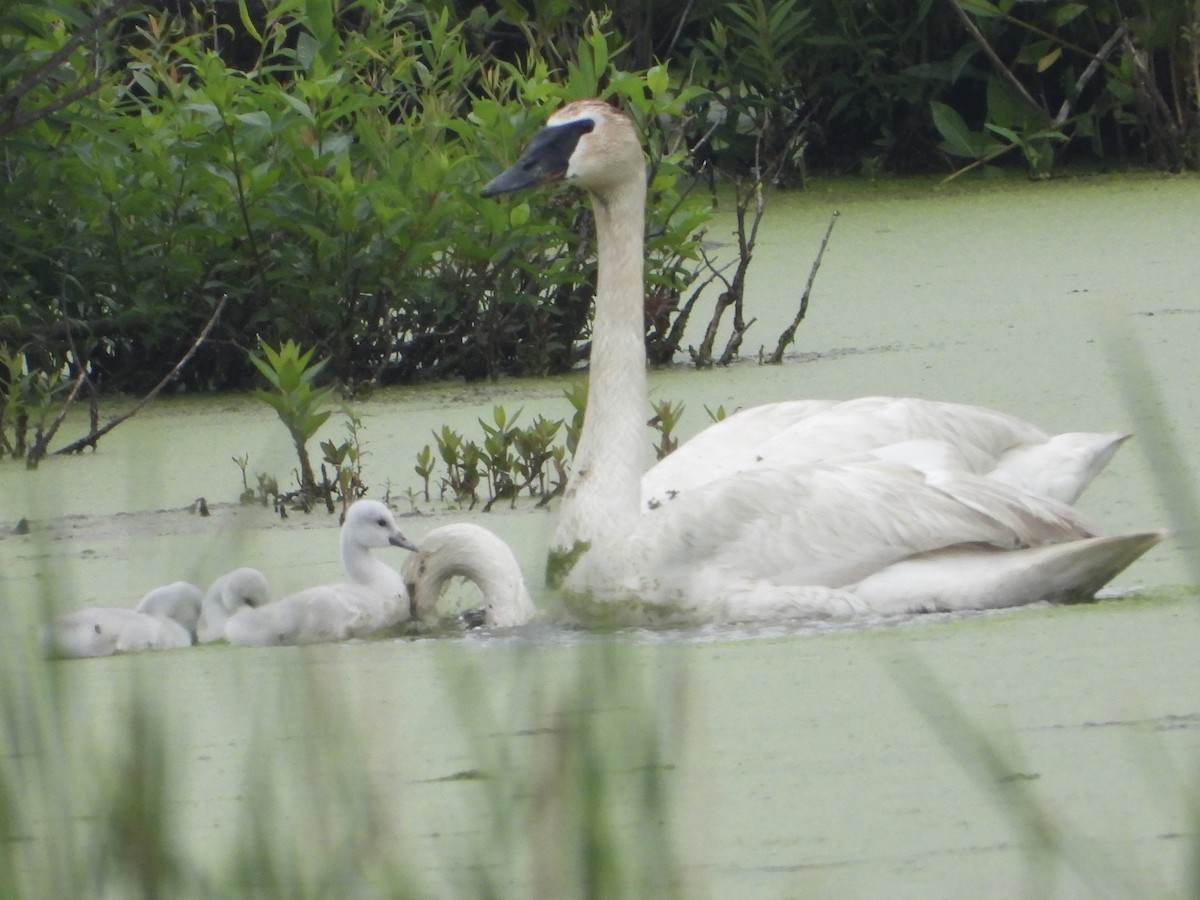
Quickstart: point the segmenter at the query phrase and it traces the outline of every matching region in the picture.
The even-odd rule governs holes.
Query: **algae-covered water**
[[[545,626],[521,635],[382,640],[304,649],[205,648],[119,659],[42,664],[33,653],[41,609],[131,603],[149,587],[182,577],[202,583],[234,565],[259,565],[278,594],[338,577],[336,521],[323,513],[280,520],[263,508],[236,506],[241,477],[233,456],[286,481],[294,464],[286,435],[271,411],[247,398],[175,398],[148,409],[104,438],[96,454],[46,461],[36,473],[0,465],[0,598],[11,618],[0,644],[8,686],[51,678],[68,718],[52,740],[69,749],[29,751],[43,726],[4,716],[8,766],[65,767],[84,783],[51,803],[33,780],[5,839],[19,866],[46,867],[65,830],[78,838],[79,866],[97,865],[82,848],[104,821],[104,794],[86,781],[133,741],[124,712],[133,693],[162,717],[171,776],[164,796],[181,858],[218,883],[255,821],[290,849],[300,872],[322,872],[340,853],[370,867],[388,859],[433,896],[477,894],[481,870],[515,896],[552,893],[554,862],[577,835],[558,806],[574,784],[554,768],[568,713],[583,710],[604,734],[596,765],[615,801],[603,818],[632,860],[649,819],[665,821],[671,864],[687,896],[963,896],[1161,895],[1188,892],[1200,844],[1193,798],[1200,783],[1200,662],[1197,600],[1180,586],[1199,582],[1194,524],[1200,371],[1192,356],[1200,334],[1200,179],[1138,176],[945,191],[919,184],[896,192],[817,190],[772,198],[749,285],[747,362],[705,373],[683,368],[652,374],[653,395],[686,403],[683,436],[706,425],[705,410],[802,396],[917,395],[1002,407],[1053,430],[1129,430],[1136,433],[1078,504],[1107,532],[1172,526],[1176,533],[1123,574],[1116,586],[1150,593],[1090,606],[820,627],[585,634]],[[364,424],[366,482],[407,514],[416,453],[443,423],[472,434],[497,402],[525,417],[569,415],[559,380],[388,390],[353,405]],[[515,549],[538,598],[553,510],[452,511],[419,501],[400,525],[413,538],[446,521],[471,518],[500,532]],[[753,362],[790,319],[827,218],[841,211],[794,354],[782,368]],[[591,665],[614,685],[608,695],[569,690]],[[621,741],[629,719],[658,739]],[[657,784],[667,798],[657,806],[645,798]],[[336,416],[320,437],[341,438]],[[205,496],[210,517],[187,510]]]

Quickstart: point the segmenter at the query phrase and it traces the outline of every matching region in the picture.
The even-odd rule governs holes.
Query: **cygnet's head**
[[[348,543],[363,548],[377,548],[393,546],[416,552],[417,548],[399,529],[392,513],[383,502],[367,499],[360,499],[349,507],[342,530],[344,544]]]
[[[517,162],[486,185],[481,194],[486,197],[527,189],[563,179],[595,194],[601,194],[634,178],[644,183],[644,158],[637,130],[628,116],[609,104],[598,100],[583,100],[567,104],[556,111],[532,140]]]
[[[242,608],[260,606],[270,601],[268,582],[264,574],[257,569],[245,567],[228,572],[219,577],[212,583],[201,604],[200,616],[196,626],[196,639],[203,643],[224,639],[225,620]]]

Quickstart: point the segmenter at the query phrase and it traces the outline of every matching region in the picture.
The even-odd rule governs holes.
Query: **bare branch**
[[[1113,34],[1095,55],[1076,81],[1074,89],[1075,95],[1078,96],[1098,71],[1117,46],[1121,44],[1128,32],[1128,23],[1122,22]],[[1054,128],[1061,127],[1070,116],[1072,108],[1071,98],[1067,97],[1064,101],[1052,124]]]
[[[794,341],[796,332],[806,314],[814,281],[835,224],[841,212],[835,210],[832,214],[821,244],[807,280],[800,302],[798,311],[792,323],[781,335],[775,351],[767,361],[771,364],[781,364],[785,349]]]
[[[960,0],[947,0],[962,21],[969,34],[974,38],[993,65],[1002,79],[1013,88],[1027,105],[1035,111],[1041,111],[1042,107],[1029,93],[1008,67],[1003,62],[973,21],[960,4]]]
[[[56,451],[54,455],[63,455],[80,452],[87,447],[94,448],[97,441],[116,427],[139,412],[159,395],[164,388],[176,380],[214,328],[227,301],[227,296],[222,296],[211,316],[186,353],[155,387],[153,388],[127,412],[111,420],[100,428],[95,428],[86,436]]]

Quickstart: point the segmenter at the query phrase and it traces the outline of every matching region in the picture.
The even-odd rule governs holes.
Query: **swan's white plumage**
[[[202,601],[200,615],[196,630],[198,642],[207,643],[224,639],[226,621],[242,608],[262,606],[270,601],[268,581],[262,572],[254,568],[242,567],[221,575],[211,584]]]
[[[1017,417],[987,408],[916,398],[866,397],[843,401],[807,400],[768,404],[740,411],[706,428],[650,469],[642,478],[643,507],[651,509],[678,493],[745,469],[821,462],[911,440],[934,440],[956,451],[955,467],[1003,481],[1024,490],[1071,504],[1129,435],[1118,433],[1065,433],[1053,436]]]
[[[153,589],[144,596],[134,608],[86,608],[59,615],[50,625],[47,640],[49,654],[63,658],[87,658],[151,650],[174,649],[191,646],[200,609],[202,595],[199,588],[187,582],[179,581]]]
[[[589,379],[589,403],[551,552],[550,568],[569,595],[604,603],[625,601],[712,620],[1007,606],[1044,600],[1084,599],[1162,537],[1158,531],[1098,540],[1068,505],[1123,441],[1122,435],[1091,435],[1054,443],[1043,431],[1012,416],[978,407],[889,398],[773,404],[738,413],[696,436],[643,477],[640,468],[646,400],[643,307],[645,165],[637,133],[628,117],[599,101],[580,101],[556,111],[520,161],[485,187],[487,197],[564,178],[589,192],[595,216],[599,260]]]
[[[433,618],[440,597],[447,582],[453,577],[463,577],[474,583],[481,593],[485,626],[499,628],[519,626],[528,623],[537,613],[519,565],[507,544],[488,529],[472,523],[454,523],[431,531],[418,543],[418,551],[405,561],[403,574],[409,593],[413,617],[419,620]]]
[[[377,500],[358,500],[349,508],[341,533],[341,562],[349,582],[311,587],[265,605],[241,610],[229,617],[223,630],[229,643],[255,646],[304,644],[344,640],[364,636],[400,623],[409,617],[409,600],[403,580],[397,571],[370,555],[370,549],[394,546],[415,550],[415,546],[401,533],[390,510]]]

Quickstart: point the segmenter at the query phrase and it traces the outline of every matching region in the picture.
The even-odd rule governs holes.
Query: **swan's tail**
[[[877,613],[902,613],[1011,607],[1039,602],[1066,603],[1087,601],[1129,565],[1166,536],[1166,532],[1156,531],[1108,537],[1096,537],[1012,551],[973,546],[951,548],[897,563],[873,575],[853,588],[853,592]]]
[[[1132,435],[1119,432],[1066,432],[1052,437],[1043,443],[1019,445],[1003,452],[988,477],[1040,496],[1049,497],[1071,505],[1108,463],[1119,448]]]
[[[1096,593],[1138,558],[1167,536],[1164,530],[1109,537],[1100,537],[1041,548],[1034,548],[1029,552],[1038,556],[1030,565],[1029,575],[1035,584],[1041,584],[1046,595],[1038,598],[1053,603],[1066,603],[1092,600]]]

